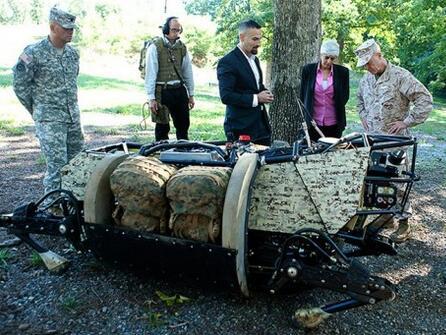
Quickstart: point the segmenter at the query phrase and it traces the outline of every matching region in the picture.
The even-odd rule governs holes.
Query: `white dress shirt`
[[[256,64],[255,61],[256,56],[255,55],[247,56],[239,44],[237,46],[240,50],[247,60],[253,72],[254,76],[256,80],[256,83],[258,90],[259,88],[260,74]],[[257,107],[258,105],[258,99],[257,94],[254,94],[253,97],[252,107]]]

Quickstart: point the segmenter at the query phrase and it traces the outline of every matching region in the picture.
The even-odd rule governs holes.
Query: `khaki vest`
[[[173,65],[174,63],[177,70],[181,76],[181,67],[183,59],[187,52],[186,47],[181,41],[177,41],[177,42],[173,47],[167,48],[162,37],[153,41],[157,49],[158,59],[158,65],[159,67],[156,80],[158,82],[166,82],[176,80],[182,80],[177,74]],[[171,59],[173,59],[173,64],[171,60]]]

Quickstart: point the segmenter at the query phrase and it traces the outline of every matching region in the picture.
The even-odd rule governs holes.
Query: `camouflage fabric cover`
[[[344,226],[355,213],[357,208],[361,205],[363,181],[368,167],[369,148],[362,148],[355,150],[340,150],[332,152],[301,157],[296,164],[291,162],[262,166],[254,182],[249,213],[249,228],[253,229],[276,232],[293,233],[302,228],[314,228],[334,233]]]
[[[408,127],[412,127],[425,121],[432,110],[432,96],[423,84],[418,81],[410,72],[403,68],[388,63],[387,67],[383,74],[378,78],[368,72],[361,79],[358,91],[358,109],[360,117],[367,122],[369,133],[385,134],[388,133],[392,122],[403,121]],[[408,135],[408,128],[398,135]]]
[[[178,237],[208,242],[216,242],[220,236],[221,232],[221,223],[224,200],[227,187],[232,169],[221,167],[211,167],[189,166],[177,171],[171,178],[167,184],[167,188],[166,193],[169,200],[171,211],[169,226],[172,230],[174,235]]]
[[[114,221],[119,225],[138,230],[166,233],[168,210],[168,203],[165,194],[166,183],[176,170],[174,166],[164,164],[156,158],[137,156],[136,157],[128,158],[117,167],[110,177],[110,185],[113,193],[118,204],[113,214]]]
[[[89,179],[98,162],[102,160],[106,153],[93,152],[89,153],[85,152],[81,152],[76,156],[66,165],[61,169],[61,185],[62,189],[71,191],[78,200],[84,200],[85,190]]]

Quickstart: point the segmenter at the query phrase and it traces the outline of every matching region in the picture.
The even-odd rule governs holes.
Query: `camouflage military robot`
[[[48,193],[42,199],[17,208],[10,214],[0,216],[0,225],[21,238],[39,253],[50,270],[61,271],[69,261],[50,251],[31,238],[30,234],[41,234],[65,237],[79,250],[92,253],[102,260],[176,273],[187,273],[202,277],[209,282],[220,282],[236,288],[245,296],[251,296],[254,289],[263,288],[273,294],[298,289],[303,286],[325,288],[343,293],[349,297],[345,300],[319,307],[298,310],[292,317],[303,326],[312,329],[333,313],[357,307],[394,299],[395,293],[391,283],[370,273],[357,259],[362,256],[387,254],[396,255],[394,243],[380,234],[383,215],[402,216],[412,186],[415,181],[416,140],[412,137],[373,135],[355,133],[328,142],[325,138],[314,144],[303,139],[291,145],[266,147],[254,145],[245,140],[226,145],[220,142],[159,142],[143,145],[136,143],[118,143],[82,152],[62,170],[62,189]],[[53,207],[61,208],[64,215],[54,215]],[[412,163],[407,170],[406,154],[410,155]],[[49,205],[47,198],[55,199]]]

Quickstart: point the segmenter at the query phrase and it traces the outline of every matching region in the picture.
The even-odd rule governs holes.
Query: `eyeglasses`
[[[176,33],[181,33],[181,29],[174,28],[170,28],[170,31]]]
[[[335,61],[337,58],[337,56],[324,56],[324,60],[329,60],[329,59],[333,61]]]

